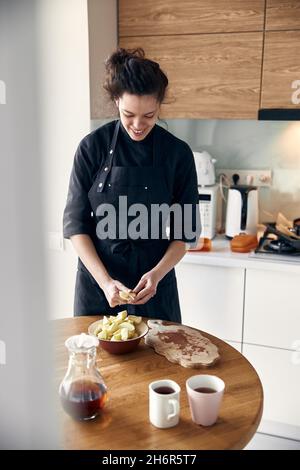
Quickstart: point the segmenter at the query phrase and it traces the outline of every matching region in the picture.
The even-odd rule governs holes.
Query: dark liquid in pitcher
[[[196,392],[207,393],[215,393],[216,391],[215,389],[207,387],[199,387],[194,389]]]
[[[175,390],[168,386],[161,386],[156,388],[153,390],[157,393],[162,394],[170,394],[175,392]]]
[[[98,415],[105,403],[107,396],[107,392],[105,386],[102,384],[98,384],[91,381],[85,381],[77,381],[71,384],[67,396],[62,390],[61,397],[62,405],[65,411],[74,418],[80,420],[88,420]]]

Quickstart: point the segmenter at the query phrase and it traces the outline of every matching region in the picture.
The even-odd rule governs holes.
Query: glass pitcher
[[[66,340],[65,345],[68,349],[69,353],[69,362],[67,372],[59,387],[59,393],[63,408],[69,415],[78,420],[90,420],[98,416],[105,404],[107,397],[107,388],[101,375],[96,366],[96,349],[99,344],[98,338],[83,333],[71,337]]]

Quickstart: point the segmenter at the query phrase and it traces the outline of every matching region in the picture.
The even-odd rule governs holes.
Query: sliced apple
[[[127,315],[127,311],[125,310],[120,312],[119,312],[117,316],[117,318],[122,320],[122,321],[126,319]]]
[[[129,336],[129,332],[128,328],[121,328],[121,338],[123,341],[127,340]]]
[[[142,320],[142,317],[141,316],[129,315],[128,318],[129,321],[131,321],[136,324],[140,324]]]
[[[124,322],[120,324],[120,326],[121,330],[122,328],[126,328],[130,331],[135,331],[135,329],[134,325],[128,322]]]

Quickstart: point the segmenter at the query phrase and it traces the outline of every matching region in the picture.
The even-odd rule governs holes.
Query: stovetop
[[[255,254],[266,259],[274,259],[288,261],[295,261],[300,262],[300,239],[296,239],[285,234],[277,230],[275,224],[268,224],[264,233],[259,242],[257,249],[255,250]]]

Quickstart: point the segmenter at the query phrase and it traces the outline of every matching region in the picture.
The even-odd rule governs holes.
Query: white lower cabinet
[[[245,279],[245,296],[244,319],[243,353],[255,367],[261,378],[265,394],[265,402],[261,430],[273,434],[300,440],[300,312],[299,299],[300,275],[293,273],[247,269]]]
[[[243,353],[256,370],[261,380],[264,391],[264,408],[262,422],[261,421],[260,431],[300,440],[300,360],[298,352],[253,345],[243,344]]]
[[[299,300],[300,284],[300,274],[290,272],[200,265],[184,262],[176,267],[183,323],[207,332],[220,338],[243,353],[258,372],[264,391],[264,413],[259,430],[265,433],[300,440],[300,304]]]
[[[205,331],[222,339],[240,343],[242,338],[244,275],[244,269],[240,268],[233,268],[209,266],[204,266],[196,264],[184,263],[180,263],[176,268],[177,279],[182,317],[182,323],[199,329]]]
[[[247,269],[246,273],[245,304],[244,342],[254,344],[271,346],[277,348],[292,349],[296,349],[300,343],[300,304],[299,300],[300,282],[300,275],[293,273],[289,273],[274,271],[268,271],[253,269]]]

